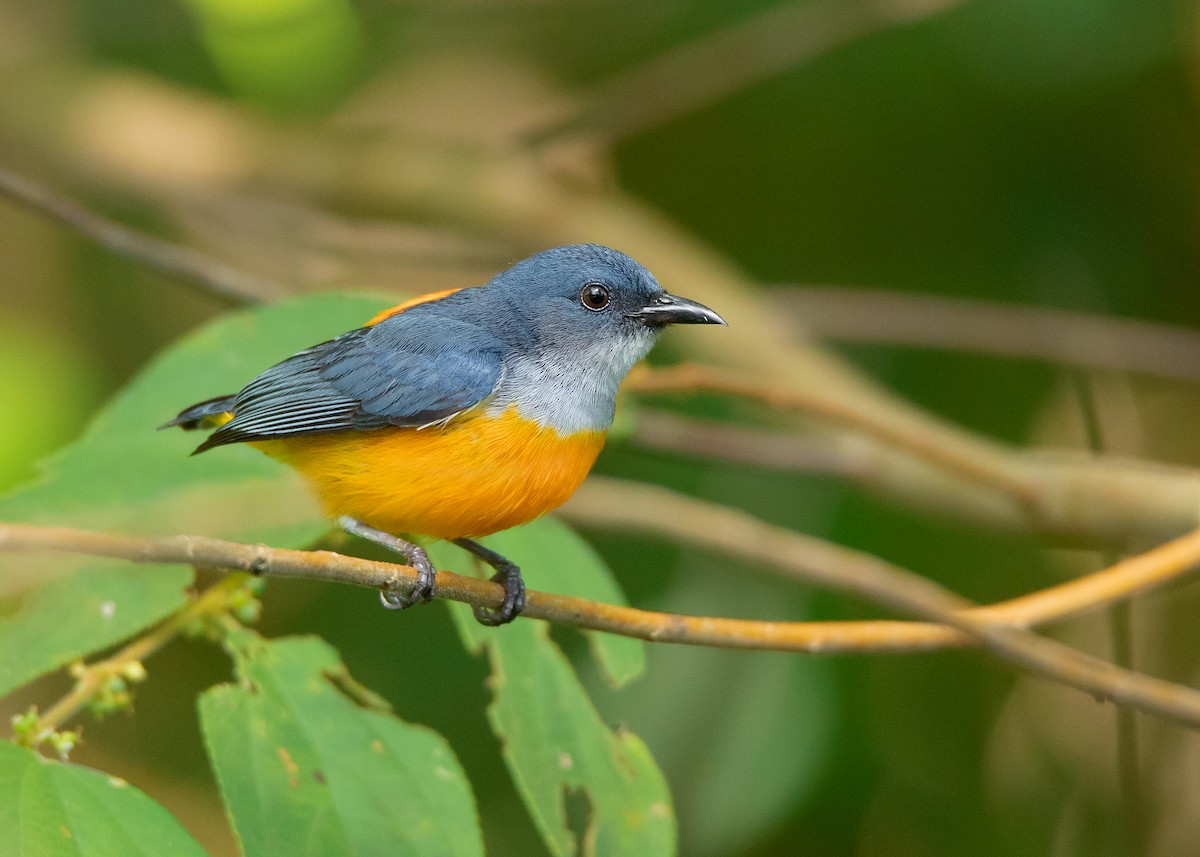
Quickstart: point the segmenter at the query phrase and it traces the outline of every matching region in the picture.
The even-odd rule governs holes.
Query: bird
[[[498,608],[475,607],[476,620],[488,626],[509,623],[525,608],[525,585],[518,566],[475,540],[533,520],[565,502],[583,481],[599,455],[614,416],[618,387],[628,372],[646,356],[665,327],[676,324],[727,324],[716,312],[699,303],[667,293],[647,269],[622,252],[594,243],[548,249],[518,262],[483,285],[430,293],[381,312],[363,326],[306,349],[263,371],[238,392],[198,402],[158,428],[213,429],[192,455],[232,443],[246,443],[298,470],[341,529],[398,553],[419,573],[416,587],[405,596],[385,588],[380,594],[385,606],[399,610],[436,597],[436,573],[424,549],[410,538],[423,536],[455,542],[493,568],[505,595]]]

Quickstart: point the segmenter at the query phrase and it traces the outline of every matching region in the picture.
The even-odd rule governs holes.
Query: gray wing
[[[493,392],[503,371],[503,344],[475,324],[440,317],[435,319],[402,313],[376,325],[362,328],[299,353],[267,370],[236,395],[231,409],[235,417],[212,434],[195,452],[230,443],[393,426],[422,426],[448,418],[483,401]]]

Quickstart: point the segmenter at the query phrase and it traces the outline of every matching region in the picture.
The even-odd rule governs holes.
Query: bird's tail
[[[159,426],[159,430],[178,426],[187,430],[216,428],[230,421],[233,417],[232,408],[235,397],[230,395],[213,398],[196,404],[184,410],[173,419]]]

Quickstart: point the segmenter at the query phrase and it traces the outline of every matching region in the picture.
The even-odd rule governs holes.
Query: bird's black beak
[[[627,314],[632,318],[638,319],[648,326],[660,327],[672,324],[728,324],[715,311],[694,301],[664,293],[655,297],[646,307]]]

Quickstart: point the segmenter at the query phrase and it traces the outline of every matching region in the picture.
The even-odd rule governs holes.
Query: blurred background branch
[[[683,113],[696,110],[816,58],[854,40],[900,24],[921,19],[958,5],[962,0],[818,0],[814,2],[782,2],[618,74],[575,94],[575,105],[563,116],[547,119],[522,130],[519,135],[527,143],[540,146],[560,144],[563,137],[582,137],[589,145],[610,146],[627,137],[668,123]]]
[[[1044,307],[1020,306],[991,301],[838,287],[803,286],[789,290],[779,299],[793,311],[798,323],[813,334],[829,341],[939,349],[1045,361],[1053,364],[1119,372],[1130,372],[1194,382],[1200,379],[1200,333],[1183,326]]]
[[[162,272],[231,302],[245,304],[283,295],[285,290],[278,284],[263,280],[190,249],[146,235],[94,214],[64,195],[0,167],[0,194],[53,218],[81,235],[95,241],[111,252]]]

